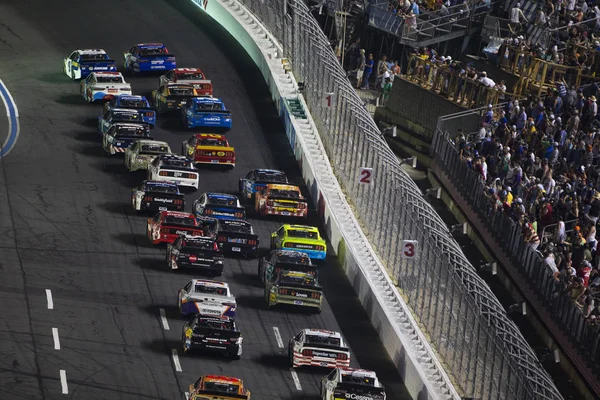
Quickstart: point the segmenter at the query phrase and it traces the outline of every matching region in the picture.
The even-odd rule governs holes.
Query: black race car
[[[242,353],[242,337],[241,333],[238,329],[234,320],[228,317],[212,317],[196,315],[183,326],[182,339],[182,343],[184,354],[196,350],[221,353],[231,358],[239,359]]]
[[[234,220],[218,220],[217,236],[216,241],[224,252],[238,253],[248,257],[256,257],[258,252],[259,244],[258,234],[257,236],[254,232],[251,223],[246,221]]]
[[[171,244],[167,247],[166,259],[168,267],[173,270],[183,268],[193,268],[204,272],[209,275],[220,276],[223,271],[223,255],[218,245],[213,239],[206,237],[181,235]]]
[[[318,279],[318,267],[312,264],[308,254],[299,251],[283,250],[272,250],[267,256],[260,259],[258,265],[258,275],[263,283],[272,282],[279,272],[284,271],[295,271],[309,273]]]
[[[132,195],[131,200],[132,206],[135,211],[144,211],[148,210],[155,211],[183,211],[185,208],[185,196],[179,190],[177,184],[168,182],[156,181],[150,181],[146,180],[132,190]]]

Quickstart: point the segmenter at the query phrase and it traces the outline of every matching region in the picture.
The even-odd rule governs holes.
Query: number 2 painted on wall
[[[361,169],[360,167],[359,174],[358,183],[363,184],[371,184],[372,182],[372,178],[373,172],[372,168],[366,168],[362,167]]]

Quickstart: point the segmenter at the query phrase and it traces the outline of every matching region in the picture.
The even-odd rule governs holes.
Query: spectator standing
[[[389,99],[392,88],[392,82],[390,77],[386,77],[384,80],[382,95],[381,105],[385,106],[387,103]]]
[[[388,56],[383,55],[377,64],[377,75],[376,86],[381,86],[382,90],[385,83],[385,78],[389,77],[390,75],[390,71],[388,66],[387,57]]]
[[[368,90],[369,88],[369,80],[372,73],[373,72],[374,64],[373,54],[371,53],[366,61],[365,65],[363,78],[362,89],[364,89]]]
[[[522,29],[521,25],[523,21],[530,22],[526,17],[520,8],[522,4],[518,3],[510,10],[510,27],[514,35],[515,34],[519,34]]]
[[[356,87],[357,89],[361,87],[362,79],[363,81],[363,76],[365,71],[366,63],[365,51],[364,49],[360,49],[359,54],[357,70],[357,82]]]
[[[347,48],[346,53],[346,58],[345,63],[347,66],[347,70],[352,71],[356,70],[359,65],[360,57],[360,37]]]

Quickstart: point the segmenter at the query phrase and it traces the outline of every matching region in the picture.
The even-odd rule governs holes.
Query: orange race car
[[[250,400],[251,392],[245,389],[242,379],[232,377],[213,375],[206,375],[200,377],[195,383],[189,386],[189,400],[210,400],[214,399],[225,400],[241,399]]]
[[[197,89],[200,96],[213,96],[213,91],[212,82],[206,78],[206,77],[200,68],[177,68],[176,69],[169,71],[164,75],[159,78],[159,87],[171,83],[179,83],[191,85],[196,89]]]
[[[182,143],[182,154],[191,159],[194,163],[205,164],[227,165],[231,167],[235,167],[235,149],[229,145],[228,141],[224,135],[201,133],[194,135]]]
[[[256,193],[255,198],[255,209],[261,216],[272,215],[276,215],[300,217],[306,218],[308,209],[306,200],[302,195],[299,187],[294,185],[272,184],[267,184],[261,191]]]

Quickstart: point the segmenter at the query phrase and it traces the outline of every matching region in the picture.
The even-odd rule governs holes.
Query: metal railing
[[[477,123],[481,121],[483,110],[470,110],[463,113],[438,118],[438,125],[431,148],[431,153],[435,167],[442,171],[451,184],[466,201],[469,207],[481,221],[486,221],[486,226],[498,248],[507,253],[511,262],[520,270],[520,275],[533,290],[546,312],[555,322],[563,333],[574,346],[583,364],[589,366],[596,375],[600,374],[600,327],[587,322],[581,309],[572,299],[562,283],[556,282],[549,268],[545,266],[540,254],[525,243],[522,229],[510,216],[500,210],[494,211],[491,202],[484,192],[485,187],[480,175],[468,167],[465,161],[461,159],[452,137],[458,127],[467,131],[476,129]],[[513,192],[518,193],[520,187],[513,188]],[[569,230],[573,221],[569,221]]]
[[[561,399],[560,395],[533,352],[492,292],[465,257],[459,245],[451,236],[451,231],[423,196],[416,184],[402,168],[398,159],[390,149],[347,78],[326,37],[302,0],[240,0],[266,26],[282,45],[284,54],[290,61],[296,80],[304,82],[303,94],[340,185],[371,243],[404,294],[406,300],[455,380],[467,397],[491,399]],[[416,259],[408,260],[402,256],[401,240],[416,240],[419,248]],[[373,168],[373,185],[366,186],[358,182],[359,167]],[[333,92],[333,106],[327,107],[323,99]]]

